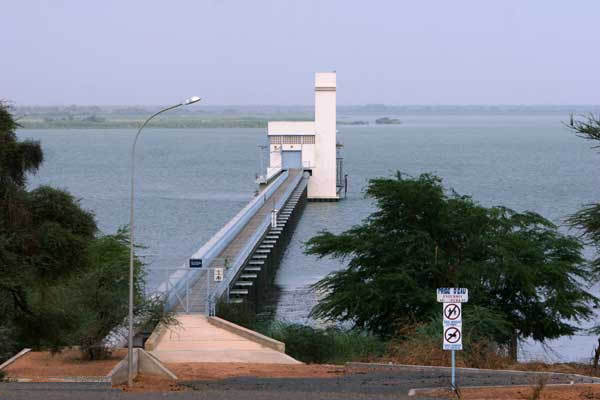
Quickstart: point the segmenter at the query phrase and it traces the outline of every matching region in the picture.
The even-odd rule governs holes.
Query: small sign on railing
[[[189,267],[192,268],[202,268],[203,264],[202,263],[202,259],[190,259],[189,262]]]
[[[224,269],[222,268],[214,268],[214,280],[215,282],[219,282],[223,281],[223,275]]]

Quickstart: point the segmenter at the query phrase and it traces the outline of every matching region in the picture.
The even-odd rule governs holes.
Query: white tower
[[[312,176],[309,181],[308,190],[308,197],[316,199],[338,199],[336,184],[336,72],[315,73],[315,167],[312,172]]]

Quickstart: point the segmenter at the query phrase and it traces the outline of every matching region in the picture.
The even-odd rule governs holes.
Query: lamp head
[[[189,105],[197,102],[201,100],[201,98],[197,96],[193,96],[185,100],[183,104],[185,105]]]

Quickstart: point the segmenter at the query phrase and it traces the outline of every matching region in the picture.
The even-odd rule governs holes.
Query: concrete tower
[[[337,199],[336,174],[336,72],[315,73],[315,167],[308,186],[308,198],[331,199]]]
[[[341,172],[341,164],[337,163],[336,114],[336,72],[315,73],[315,121],[269,121],[268,126],[269,148],[269,165],[266,176],[259,177],[258,182],[265,183],[277,175],[280,171],[288,169],[302,169],[311,173],[308,185],[308,200],[339,200],[337,177]]]

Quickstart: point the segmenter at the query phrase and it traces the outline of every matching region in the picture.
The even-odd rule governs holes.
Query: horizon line
[[[388,103],[362,103],[360,104],[338,104],[337,107],[367,107],[372,106],[383,107],[583,107],[599,107],[600,103],[596,104],[590,103],[483,103],[479,104],[475,103],[471,104],[467,103],[431,103],[433,104],[421,103],[394,104]],[[43,104],[16,104],[10,101],[3,102],[13,107],[69,107],[73,106],[80,107],[162,107],[171,103],[157,104],[91,104],[65,103]],[[199,106],[208,107],[285,107],[289,108],[296,107],[314,107],[314,104],[213,104],[202,104]]]

